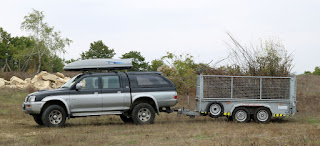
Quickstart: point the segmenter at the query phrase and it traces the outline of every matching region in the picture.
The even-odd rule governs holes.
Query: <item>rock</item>
[[[25,88],[27,84],[22,84],[24,85],[15,85],[16,87],[14,88],[21,89],[25,89]]]
[[[57,76],[63,79],[64,78],[66,77],[62,74],[63,73],[57,72],[56,75]]]
[[[31,83],[31,78],[26,78],[24,81],[27,83]]]
[[[27,83],[23,80],[15,76],[12,76],[10,80],[10,85],[23,85]]]
[[[31,83],[33,84],[38,81],[39,81],[39,79],[38,75],[35,75],[33,79],[32,77]]]
[[[46,89],[51,89],[50,85],[50,81],[44,81],[41,80],[37,81],[33,84],[34,86],[37,90]]]
[[[42,79],[46,81],[58,82],[57,81],[58,78],[60,78],[55,75],[47,73],[47,74],[42,75]]]
[[[66,77],[62,80],[64,80],[64,82],[68,82],[71,78],[70,77]]]
[[[45,71],[41,71],[38,75],[37,73],[38,77],[40,77],[40,79],[43,75],[47,75],[49,73]]]
[[[65,84],[66,83],[63,79],[59,78],[58,77],[56,84],[56,88],[58,88]]]
[[[7,81],[2,78],[0,78],[0,88],[4,87],[6,84],[6,82],[4,81]]]
[[[5,85],[5,88],[17,88],[17,85]]]

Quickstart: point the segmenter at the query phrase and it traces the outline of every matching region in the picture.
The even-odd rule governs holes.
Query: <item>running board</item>
[[[106,115],[118,115],[124,113],[120,111],[109,111],[107,112],[92,112],[78,113],[72,113],[72,116],[76,116],[74,117],[81,116],[91,116]]]

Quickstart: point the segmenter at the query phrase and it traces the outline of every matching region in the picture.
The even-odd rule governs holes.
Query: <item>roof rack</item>
[[[129,59],[89,59],[76,61],[65,65],[63,69],[66,71],[84,71],[101,70],[117,70],[128,69],[132,68],[132,63],[133,59],[131,58]]]

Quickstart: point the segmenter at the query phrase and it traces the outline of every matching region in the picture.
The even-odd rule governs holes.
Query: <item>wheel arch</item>
[[[42,114],[42,113],[45,109],[47,107],[50,105],[55,105],[53,104],[60,105],[65,110],[69,118],[70,112],[69,106],[66,105],[68,105],[66,101],[60,98],[48,97],[45,98],[41,101],[43,101],[46,103],[42,106],[40,114]]]
[[[150,95],[138,95],[140,96],[135,96],[133,99],[132,104],[130,109],[134,109],[132,108],[139,103],[149,103],[155,110],[158,115],[159,115],[159,106],[157,100],[155,99],[156,98]]]

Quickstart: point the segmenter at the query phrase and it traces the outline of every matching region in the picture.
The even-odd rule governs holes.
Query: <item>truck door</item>
[[[130,108],[124,104],[127,102],[131,102],[127,100],[130,99],[130,93],[128,93],[124,92],[124,88],[121,84],[120,79],[121,79],[119,75],[117,74],[112,74],[108,75],[105,75],[101,76],[101,80],[102,86],[101,92],[103,107],[103,111],[121,110],[125,110]]]
[[[78,83],[82,83],[83,87],[81,89],[77,90],[75,89],[70,91],[70,105],[71,111],[72,113],[87,112],[95,112],[100,111],[102,110],[102,106],[101,89],[99,89],[99,83],[98,76],[89,76],[82,78]]]

